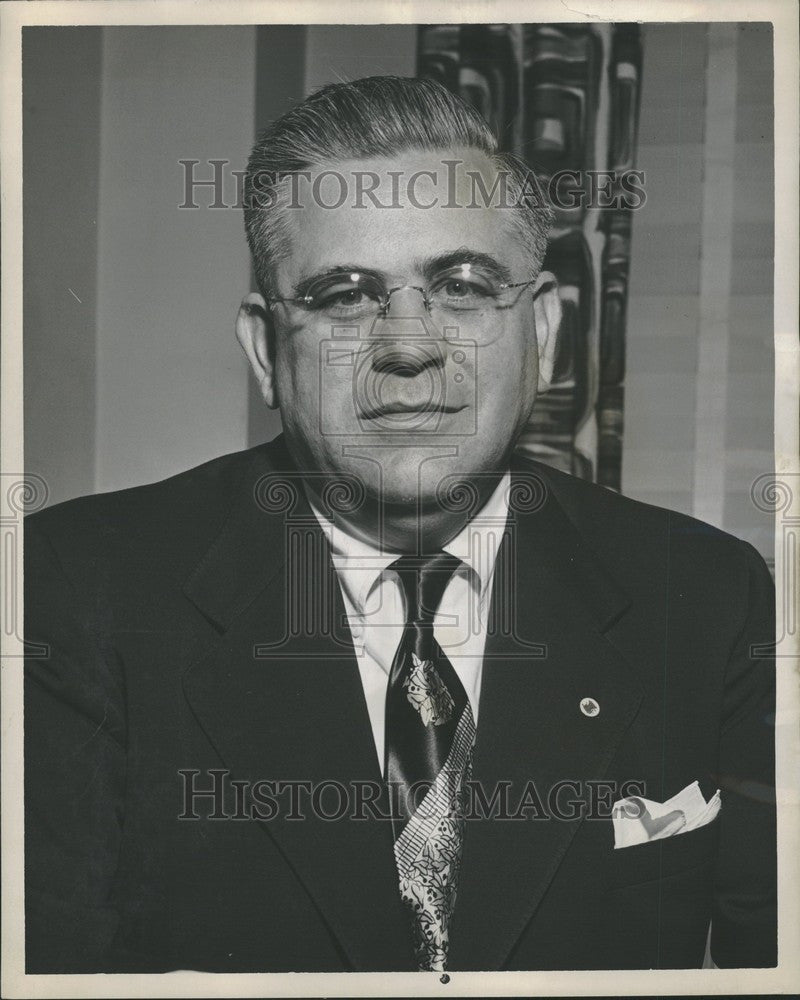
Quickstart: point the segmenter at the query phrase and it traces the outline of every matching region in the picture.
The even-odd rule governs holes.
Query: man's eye
[[[453,298],[463,298],[473,293],[474,289],[465,281],[457,279],[451,279],[445,283],[443,289],[446,295]]]
[[[348,306],[360,304],[365,298],[364,294],[360,288],[352,288],[345,290],[331,293],[328,298],[328,302]]]
[[[492,295],[492,288],[479,280],[466,280],[462,278],[452,278],[444,280],[435,291],[439,296],[452,301],[466,301],[482,299]]]
[[[367,290],[358,286],[346,285],[348,286],[334,285],[313,295],[312,303],[316,308],[331,309],[351,309],[361,307],[367,304],[370,300]]]

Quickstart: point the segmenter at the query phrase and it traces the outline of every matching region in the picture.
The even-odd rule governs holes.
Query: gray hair
[[[542,265],[553,215],[534,172],[520,159],[510,153],[498,152],[498,141],[481,114],[434,79],[376,76],[323,87],[272,123],[260,135],[249,158],[244,187],[244,222],[257,282],[263,294],[269,294],[271,270],[287,249],[288,235],[285,206],[285,180],[291,175],[332,161],[391,156],[410,150],[448,151],[458,147],[482,150],[507,178],[507,193],[514,199],[512,217],[529,260],[530,274],[535,277]]]

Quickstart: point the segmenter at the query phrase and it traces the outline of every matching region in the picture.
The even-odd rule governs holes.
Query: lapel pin
[[[580,703],[580,707],[581,711],[585,716],[590,717],[596,716],[599,713],[600,709],[598,702],[593,698],[583,698]]]

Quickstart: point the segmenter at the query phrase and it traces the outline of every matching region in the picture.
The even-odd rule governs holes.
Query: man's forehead
[[[382,210],[429,210],[440,206],[451,211],[460,208],[472,210],[498,201],[508,188],[508,171],[500,168],[490,156],[480,149],[468,147],[443,150],[408,149],[389,155],[326,160],[287,174],[279,185],[282,203],[297,211],[321,209],[328,212],[351,208],[357,211]]]
[[[516,238],[509,239],[512,208],[505,190],[499,183],[500,171],[490,157],[480,149],[460,148],[448,150],[408,150],[396,155],[330,161],[311,167],[293,179],[293,190],[284,192],[285,213],[288,219],[289,254],[281,270],[309,272],[351,263],[391,272],[394,259],[402,269],[464,246],[491,255],[510,268],[523,251]]]

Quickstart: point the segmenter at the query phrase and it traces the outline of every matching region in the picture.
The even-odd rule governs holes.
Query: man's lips
[[[457,413],[464,409],[466,404],[458,405],[443,404],[432,401],[413,403],[398,400],[381,404],[377,406],[362,408],[359,414],[360,419],[374,419],[392,415],[437,413],[441,414],[448,413]]]

